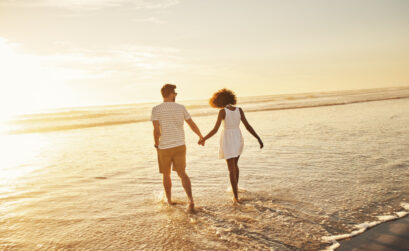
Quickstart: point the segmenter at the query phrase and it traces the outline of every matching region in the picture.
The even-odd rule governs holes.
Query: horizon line
[[[38,114],[47,113],[47,111],[52,111],[68,109],[94,108],[99,107],[116,107],[129,105],[152,104],[162,102],[162,97],[154,100],[149,101],[147,100],[143,100],[139,102],[118,103],[98,104],[90,104],[80,105],[64,106],[42,109],[37,110],[39,111],[25,112],[15,114],[11,117],[16,117],[31,114]],[[326,91],[304,92],[296,92],[277,94],[254,95],[244,96],[236,96],[240,99],[247,98],[268,97],[279,96],[293,95],[312,94],[316,94],[318,93],[323,94],[327,94],[341,92],[356,92],[369,91],[373,91],[377,90],[378,91],[396,89],[409,89],[409,84],[404,85],[389,87],[364,88],[360,89],[345,89],[333,91]],[[209,99],[179,99],[178,102],[200,101],[204,101]]]

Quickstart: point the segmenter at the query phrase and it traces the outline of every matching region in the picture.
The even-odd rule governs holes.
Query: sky
[[[409,0],[347,0],[339,1],[317,0],[256,0],[14,0],[0,0],[0,113],[4,115],[56,107],[148,102],[161,100],[160,89],[164,83],[177,84],[178,99],[206,99],[219,89],[226,87],[235,91],[238,96],[245,96],[374,88],[398,86],[409,86]]]

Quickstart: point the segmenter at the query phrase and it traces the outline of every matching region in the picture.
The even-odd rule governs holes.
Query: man
[[[183,130],[184,121],[186,121],[194,133],[198,135],[201,141],[203,137],[199,129],[184,106],[179,104],[175,103],[177,93],[175,92],[176,86],[171,84],[166,84],[161,88],[161,93],[163,97],[163,103],[154,107],[153,106],[151,119],[154,127],[154,145],[157,150],[159,168],[159,172],[163,174],[163,183],[168,204],[172,206],[171,193],[171,167],[173,163],[173,171],[176,171],[181,180],[184,189],[189,200],[188,211],[193,213],[194,209],[194,203],[192,195],[191,184],[189,176],[185,173],[186,163],[186,151],[184,129]]]

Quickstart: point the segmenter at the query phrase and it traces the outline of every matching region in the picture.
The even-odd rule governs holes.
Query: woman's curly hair
[[[210,98],[209,103],[212,107],[217,108],[223,108],[228,105],[235,105],[237,101],[236,96],[233,91],[232,91],[225,88],[223,89],[222,89],[213,94],[214,95]]]

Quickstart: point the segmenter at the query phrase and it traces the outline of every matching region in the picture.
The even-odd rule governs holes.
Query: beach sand
[[[369,230],[362,234],[350,239],[346,240],[340,242],[341,246],[335,250],[340,251],[352,251],[364,250],[379,251],[387,251],[391,250],[398,251],[405,251],[409,250],[409,216],[396,220],[384,223],[377,226]]]

